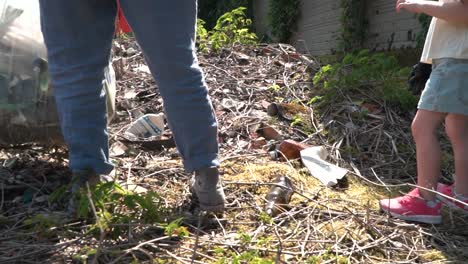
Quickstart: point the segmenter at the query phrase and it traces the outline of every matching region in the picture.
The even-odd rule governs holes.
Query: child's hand
[[[415,13],[421,13],[421,6],[425,3],[422,3],[426,1],[422,0],[397,0],[396,7],[397,12],[400,12],[401,9],[404,9],[410,12]]]

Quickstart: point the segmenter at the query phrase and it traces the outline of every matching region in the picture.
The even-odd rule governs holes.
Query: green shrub
[[[158,193],[152,192],[141,194],[134,193],[126,190],[116,183],[112,182],[101,183],[94,187],[91,187],[89,192],[85,187],[77,194],[77,217],[84,219],[94,218],[91,202],[94,206],[97,218],[96,223],[90,226],[89,233],[98,234],[101,229],[108,233],[112,237],[117,237],[127,230],[125,225],[131,222],[140,222],[150,224],[159,224],[164,222],[168,212],[164,206],[164,199]]]
[[[242,6],[248,7],[246,14],[248,18],[252,18],[252,8],[250,8],[254,0],[198,0],[198,17],[207,23],[205,26],[208,30],[212,30],[215,26],[218,18],[225,13]]]
[[[200,51],[205,52],[210,49],[216,52],[223,48],[232,46],[236,44],[255,44],[257,40],[255,33],[250,32],[249,28],[252,23],[252,20],[246,17],[245,13],[246,7],[239,7],[223,15],[218,19],[215,27],[210,31],[206,30],[204,21],[200,19],[198,20],[197,31],[197,35],[198,47]]]
[[[325,103],[328,104],[342,100],[344,95],[349,96],[367,94],[371,95],[377,99],[381,99],[388,104],[398,107],[403,111],[408,111],[414,109],[418,99],[406,89],[406,82],[409,72],[409,68],[401,68],[396,58],[382,53],[371,53],[367,50],[360,50],[362,51],[347,54],[341,62],[330,65],[323,66],[315,75],[313,79],[314,86],[318,86],[321,94],[313,98],[314,102],[320,101],[321,104]],[[353,91],[357,92],[359,89],[362,93],[353,93]]]

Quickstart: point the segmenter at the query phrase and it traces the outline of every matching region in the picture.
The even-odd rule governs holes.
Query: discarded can
[[[284,176],[278,176],[275,180],[274,184],[270,189],[266,197],[265,212],[269,215],[273,217],[285,210],[283,207],[289,203],[294,192],[294,187],[292,181],[288,177]]]
[[[276,150],[277,159],[281,160],[285,160],[285,159],[289,160],[298,159],[301,157],[300,152],[305,149],[309,148],[311,146],[291,140],[289,140],[289,139],[284,141],[279,145],[278,146]]]

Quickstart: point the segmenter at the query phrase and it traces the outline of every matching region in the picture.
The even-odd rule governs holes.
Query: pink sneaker
[[[380,201],[380,206],[381,210],[387,212],[392,216],[396,218],[408,221],[412,221],[431,224],[439,224],[442,222],[441,211],[442,202],[436,202],[434,207],[428,206],[425,200],[419,196],[419,188],[416,188],[404,196],[399,197],[391,199],[384,199]]]
[[[468,212],[468,206],[461,204],[460,202],[454,201],[443,196],[439,195],[438,194],[438,199],[442,201],[451,208],[465,210],[463,211]],[[449,197],[454,198],[455,198],[454,194],[453,193],[453,185],[449,186],[444,184],[439,184],[437,188],[438,192],[439,192]],[[464,198],[466,199],[461,200],[462,202],[467,203],[468,203],[468,199]]]

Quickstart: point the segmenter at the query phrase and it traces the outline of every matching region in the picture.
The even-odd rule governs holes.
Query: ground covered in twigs
[[[199,59],[204,70],[219,123],[219,137],[223,172],[228,203],[226,212],[222,215],[203,215],[192,205],[187,185],[191,177],[183,172],[176,150],[171,146],[170,137],[164,142],[129,142],[122,134],[130,123],[143,114],[163,112],[162,101],[137,46],[129,40],[116,44],[114,64],[118,79],[117,114],[110,127],[111,153],[116,165],[115,175],[120,186],[107,186],[86,193],[95,209],[88,211],[87,219],[70,220],[64,212],[59,191],[69,180],[65,150],[59,148],[48,148],[32,145],[3,149],[0,153],[0,263],[254,263],[409,263],[446,262],[461,263],[468,258],[468,218],[456,212],[444,210],[444,224],[437,226],[412,224],[390,218],[378,210],[377,199],[394,195],[407,190],[415,183],[415,152],[410,133],[411,113],[403,113],[390,107],[367,91],[343,96],[343,101],[316,110],[310,99],[316,95],[312,83],[312,76],[321,67],[315,59],[298,53],[289,45],[259,45],[255,47],[236,47],[209,54],[200,54]],[[325,188],[297,161],[273,161],[268,152],[285,138],[309,144],[325,146],[330,153],[329,161],[349,170],[346,180],[335,188]],[[265,197],[274,179],[283,174],[294,181],[295,192],[287,210],[273,218],[264,213]],[[453,172],[451,155],[444,143],[444,181],[450,181]],[[276,116],[269,115],[267,110],[270,103],[281,103],[286,110]],[[265,135],[265,127],[278,133]]]

